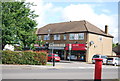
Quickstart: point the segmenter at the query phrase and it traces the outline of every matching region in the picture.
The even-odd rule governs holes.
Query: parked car
[[[120,58],[118,57],[111,57],[107,58],[107,63],[108,65],[112,65],[117,66],[115,65],[120,65],[119,62],[120,62]]]
[[[77,60],[77,56],[73,55],[68,55],[67,57],[68,61],[70,57],[70,60]]]
[[[95,62],[94,58],[102,58],[103,59],[102,63],[105,64],[107,63],[107,56],[105,55],[101,55],[97,54],[92,57],[92,61],[93,65]]]
[[[58,54],[49,54],[48,57],[48,61],[51,61],[52,63],[53,59],[54,58],[56,59],[54,60],[59,62],[60,60],[60,56],[59,58]]]

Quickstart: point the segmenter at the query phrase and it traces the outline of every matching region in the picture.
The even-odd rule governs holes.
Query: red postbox
[[[102,60],[104,59],[98,58],[93,59],[95,60],[95,70],[94,79],[97,80],[101,80],[102,68]]]

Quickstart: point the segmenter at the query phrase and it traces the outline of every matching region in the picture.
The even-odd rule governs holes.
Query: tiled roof
[[[65,22],[59,23],[49,24],[43,27],[38,29],[36,33],[39,34],[49,34],[47,33],[53,34],[66,33],[70,33],[75,32],[73,33],[78,32],[87,32],[91,33],[98,34],[110,37],[114,37],[112,35],[108,34],[107,34],[102,30],[90,23],[84,20],[82,21],[75,21]],[[50,29],[50,33],[49,31]]]

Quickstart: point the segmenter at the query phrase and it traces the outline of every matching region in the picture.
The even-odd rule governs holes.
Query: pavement
[[[55,62],[55,66],[54,67],[52,62],[47,62],[47,65],[8,65],[4,64],[3,66],[1,63],[0,67],[1,65],[3,69],[4,67],[4,69],[7,68],[7,67],[12,69],[17,68],[25,68],[29,69],[32,68],[32,69],[36,68],[43,69],[55,68],[58,69],[56,68],[65,69],[94,69],[95,68],[95,64],[89,64],[85,62],[73,61],[69,61],[63,60],[60,62]],[[105,68],[119,69],[118,68],[118,66],[106,65],[102,65],[103,70]]]

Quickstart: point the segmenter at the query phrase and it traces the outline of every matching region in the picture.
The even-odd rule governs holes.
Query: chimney
[[[108,34],[108,25],[105,25],[105,33]]]

